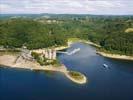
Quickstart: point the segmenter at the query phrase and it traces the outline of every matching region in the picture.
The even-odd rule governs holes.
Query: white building
[[[56,50],[54,49],[40,49],[38,50],[33,50],[33,52],[39,53],[44,55],[46,57],[44,58],[51,59],[55,60],[56,58]]]
[[[46,52],[44,54],[46,58],[51,59],[56,59],[56,50],[52,49],[48,49],[44,51]]]
[[[56,59],[56,50],[53,49],[51,52],[52,54],[51,58],[54,59]]]

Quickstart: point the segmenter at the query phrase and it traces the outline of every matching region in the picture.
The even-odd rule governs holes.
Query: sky
[[[133,15],[133,0],[0,0],[0,13],[3,14],[33,14],[48,13],[65,14],[88,14],[105,15]]]

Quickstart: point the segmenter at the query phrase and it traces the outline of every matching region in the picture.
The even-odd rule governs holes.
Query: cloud
[[[0,8],[1,10],[6,9],[10,9],[11,8],[10,5],[4,4],[0,4]]]
[[[132,7],[133,1],[131,0],[97,0],[20,0],[0,0],[0,7],[1,13],[75,13],[82,14],[80,13],[86,14],[84,13],[91,14],[133,14],[133,5]]]
[[[96,6],[103,7],[110,7],[108,8],[119,7],[123,5],[118,1],[114,1],[116,2],[112,1],[114,2],[110,1],[95,1],[91,2],[93,1],[88,1],[89,4],[94,5],[95,3]]]

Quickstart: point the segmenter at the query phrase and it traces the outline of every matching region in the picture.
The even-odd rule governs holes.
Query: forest
[[[28,14],[28,17],[11,17],[7,18],[7,15],[5,19],[3,18],[5,17],[0,18],[0,46],[4,46],[6,48],[19,48],[23,46],[24,45],[31,49],[43,48],[47,47],[65,45],[67,44],[67,39],[70,38],[74,37],[82,39],[89,40],[98,44],[102,46],[101,50],[110,52],[111,53],[121,54],[128,55],[133,55],[133,16],[107,16],[87,15],[50,15],[44,16],[44,14],[42,18],[42,15],[31,17],[30,18]]]

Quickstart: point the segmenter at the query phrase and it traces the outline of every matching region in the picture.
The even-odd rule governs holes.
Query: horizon
[[[46,0],[40,1],[42,0],[25,0],[21,1],[17,0],[1,0],[0,5],[0,10],[1,8],[0,14],[74,14],[83,15],[87,14],[92,15],[127,15],[133,15],[133,1],[129,0],[126,1],[122,0],[114,1],[116,0],[93,0],[95,1],[89,0],[83,0],[85,1],[79,0]]]
[[[113,15],[109,14],[86,14],[88,13],[84,14],[80,14],[72,13],[71,14],[67,13],[61,13],[63,14],[57,13],[16,13],[18,14],[14,13],[0,13],[0,17],[2,15],[36,15],[47,14],[51,15],[49,14],[54,15],[88,15],[92,16],[90,15],[95,16],[133,16],[133,14],[120,14],[122,15],[118,14],[111,14]]]

